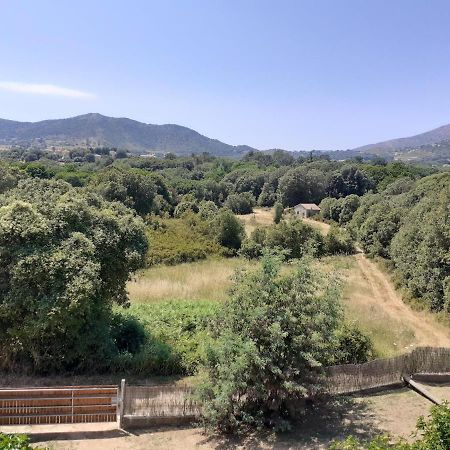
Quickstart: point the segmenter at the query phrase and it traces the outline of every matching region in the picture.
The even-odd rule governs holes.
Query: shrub
[[[277,224],[281,221],[283,214],[284,209],[282,204],[280,202],[276,202],[274,206],[274,223]]]
[[[224,204],[227,207],[235,214],[249,214],[253,212],[253,208],[256,202],[254,196],[249,192],[244,192],[239,194],[230,194]]]
[[[137,170],[124,170],[116,167],[112,167],[105,170],[92,180],[92,187],[107,200],[112,201],[118,201],[129,207],[134,209],[139,215],[143,216],[151,212],[153,207],[153,202],[156,194],[157,188],[151,177]]]
[[[207,328],[211,320],[220,306],[216,302],[179,300],[181,301],[167,301],[151,304],[132,305],[129,309],[119,312],[128,321],[137,319],[145,331],[145,342],[136,354],[124,353],[117,357],[113,369],[140,374],[153,375],[194,374],[202,357],[203,348],[208,338]]]
[[[241,246],[242,241],[245,235],[244,225],[239,220],[229,209],[223,209],[215,218],[211,223],[213,229],[218,243],[222,246],[232,250],[238,250]]]
[[[231,432],[248,427],[271,426],[281,429],[287,428],[290,418],[295,417],[298,402],[319,388],[323,365],[333,362],[336,349],[336,332],[340,319],[338,284],[319,275],[304,262],[299,265],[296,272],[283,276],[279,273],[281,258],[276,256],[265,254],[260,270],[237,274],[230,298],[213,324],[214,341],[208,347],[204,369],[205,379],[199,390],[199,395],[203,402],[204,419],[207,426],[225,432]]]
[[[300,220],[293,220],[289,222],[281,222],[265,230],[264,246],[270,248],[280,248],[287,251],[289,258],[300,258],[308,254],[315,256],[319,256],[323,254],[324,249],[323,245],[324,241],[323,236],[316,230],[307,224]]]
[[[343,229],[336,226],[332,226],[327,234],[324,238],[324,252],[329,255],[340,254],[352,254],[355,252],[355,248],[353,240],[347,231]]]
[[[192,194],[188,194],[183,196],[183,197],[176,207],[174,213],[174,217],[179,218],[186,214],[191,213],[197,213],[198,211],[198,206],[195,198]]]
[[[132,354],[136,353],[140,350],[146,339],[146,334],[144,328],[141,323],[137,318],[116,313],[112,318],[111,327],[111,334],[118,352],[127,352]]]
[[[207,221],[204,220],[199,216],[192,213],[187,213],[181,218],[153,218],[150,222],[147,232],[148,239],[151,244],[150,250],[147,255],[147,265],[163,264],[172,265],[204,259],[212,255],[220,255],[227,251],[216,240],[216,230],[212,229]]]
[[[373,344],[369,337],[362,332],[355,324],[345,324],[337,331],[338,345],[338,359],[337,363],[342,364],[358,364],[366,362],[374,358],[374,351]]]
[[[0,433],[0,450],[47,450],[42,447],[31,446],[28,436],[19,434],[6,434]]]

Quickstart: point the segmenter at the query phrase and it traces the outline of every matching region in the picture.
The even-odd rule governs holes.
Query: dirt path
[[[404,325],[414,331],[414,343],[410,346],[450,346],[450,335],[449,331],[435,320],[430,313],[415,311],[405,304],[399,294],[395,289],[387,274],[380,270],[376,264],[365,256],[362,250],[358,248],[358,253],[352,256],[356,261],[361,274],[365,281],[369,290],[368,295],[371,303],[376,302],[384,311],[387,315],[400,321]],[[330,225],[310,219],[303,219],[305,223],[315,227],[325,234],[329,231]]]
[[[405,325],[414,330],[415,337],[413,346],[450,346],[450,341],[449,334],[445,327],[438,323],[431,315],[424,312],[415,311],[405,304],[402,299],[393,286],[387,275],[380,270],[375,263],[371,261],[362,253],[353,256],[356,260],[359,268],[373,296],[389,316],[397,318]]]

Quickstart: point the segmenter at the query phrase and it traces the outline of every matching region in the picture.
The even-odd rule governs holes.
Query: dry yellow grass
[[[340,272],[345,281],[343,295],[343,302],[346,318],[357,323],[359,327],[371,337],[378,355],[383,356],[390,356],[408,351],[416,346],[446,346],[450,345],[449,332],[437,320],[431,313],[413,311],[410,307],[403,303],[400,296],[394,289],[389,279],[378,268],[373,262],[366,259],[362,254],[350,256],[336,256],[323,259],[319,264],[329,270],[335,269]]]
[[[212,259],[191,263],[187,263],[174,266],[157,266],[143,271],[132,281],[127,284],[131,302],[145,303],[171,299],[210,300],[222,301],[226,298],[228,289],[231,283],[231,276],[237,268],[249,266],[256,263],[239,258],[232,258],[228,259]]]
[[[257,227],[269,226],[274,224],[273,220],[274,218],[274,208],[254,208],[254,212],[250,214],[242,215],[237,216],[245,225],[246,234],[249,236],[254,230]],[[307,219],[302,219],[305,223],[316,229],[323,234],[326,235],[330,229],[330,225],[326,223],[314,220],[315,219],[305,218]],[[284,217],[287,219],[296,217],[285,210]]]
[[[254,212],[250,214],[240,215],[236,215],[244,224],[246,232],[248,236],[253,232],[256,227],[269,226],[273,224],[274,214],[273,208],[254,208]]]

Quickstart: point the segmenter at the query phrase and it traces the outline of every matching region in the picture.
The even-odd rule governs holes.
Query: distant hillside
[[[422,146],[428,146],[450,140],[450,124],[414,136],[389,140],[356,148],[352,150],[365,153],[369,153],[381,155],[392,155],[397,151],[403,154],[402,150],[407,149],[412,150]]]
[[[19,122],[0,119],[0,143],[5,145],[25,143],[44,143],[48,145],[77,146],[106,146],[124,149],[134,153],[152,152],[159,153],[173,152],[179,155],[188,155],[192,153],[208,152],[217,156],[239,157],[253,149],[247,146],[232,146],[217,140],[208,138],[189,128],[171,124],[161,125],[147,124],[125,118],[114,118],[93,113],[65,119],[49,120],[37,122]]]

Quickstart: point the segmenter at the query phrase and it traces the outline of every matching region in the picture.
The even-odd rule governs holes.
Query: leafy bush
[[[374,183],[365,171],[356,166],[352,165],[353,166],[344,166],[341,170],[334,173],[328,183],[326,191],[328,196],[337,198],[344,197],[353,194],[359,196],[363,195],[374,187]]]
[[[172,265],[204,259],[212,255],[221,255],[227,252],[216,240],[215,235],[216,230],[212,229],[207,221],[203,220],[200,216],[192,213],[187,213],[181,218],[155,218],[151,219],[147,232],[148,239],[151,244],[147,257],[147,265],[164,264]]]
[[[211,223],[211,226],[214,231],[218,243],[222,246],[234,251],[238,250],[241,246],[242,241],[245,235],[244,225],[239,220],[231,211],[223,208]]]
[[[0,450],[46,450],[42,447],[31,446],[29,438],[25,435],[15,434],[6,434],[0,433]]]
[[[321,256],[324,252],[324,238],[319,232],[307,224],[300,220],[293,220],[288,222],[284,221],[269,227],[257,228],[252,232],[250,239],[244,241],[244,247],[241,252],[242,255],[249,258],[256,258],[262,255],[262,248],[274,249],[276,248],[284,250],[289,259],[296,259],[308,254],[315,256]]]
[[[249,214],[253,212],[253,208],[256,202],[254,196],[249,192],[245,192],[238,194],[230,194],[225,202],[225,206],[229,208],[233,213],[238,214]]]
[[[215,315],[220,306],[216,302],[179,300],[181,301],[167,301],[151,304],[132,305],[128,310],[121,310],[120,314],[125,322],[138,320],[145,331],[145,342],[136,354],[126,353],[121,354],[115,361],[114,369],[149,375],[191,374],[195,372],[202,357],[203,348],[208,338],[207,328],[211,320]]]
[[[274,206],[274,223],[277,224],[281,221],[283,214],[284,210],[283,206],[280,202],[276,202]]]
[[[112,319],[111,324],[111,334],[115,344],[116,348],[119,353],[126,352],[132,354],[136,353],[140,350],[146,339],[146,334],[144,328],[139,320],[135,317],[119,314],[115,314]]]
[[[374,351],[373,344],[369,337],[362,332],[355,324],[345,324],[337,331],[338,345],[338,349],[337,364],[358,364],[366,362],[374,358]]]
[[[338,198],[328,197],[322,200],[320,204],[321,212],[321,216],[323,219],[333,221],[343,225],[347,224],[352,218],[354,213],[356,212],[360,205],[360,200],[358,196],[354,194],[351,194],[344,198]]]
[[[334,361],[337,346],[336,331],[340,322],[339,295],[338,283],[316,273],[304,262],[300,264],[295,272],[281,277],[279,270],[281,261],[280,257],[265,254],[260,270],[237,274],[230,298],[213,324],[214,341],[208,347],[204,369],[205,379],[199,390],[199,395],[203,402],[204,419],[207,426],[225,432],[230,432],[250,426],[273,426],[280,429],[288,427],[290,418],[295,417],[297,404],[310,393],[318,390],[323,366]]]
[[[355,247],[354,242],[349,233],[345,230],[336,226],[332,226],[327,234],[324,238],[324,252],[329,255],[340,254],[351,254],[355,252]]]

